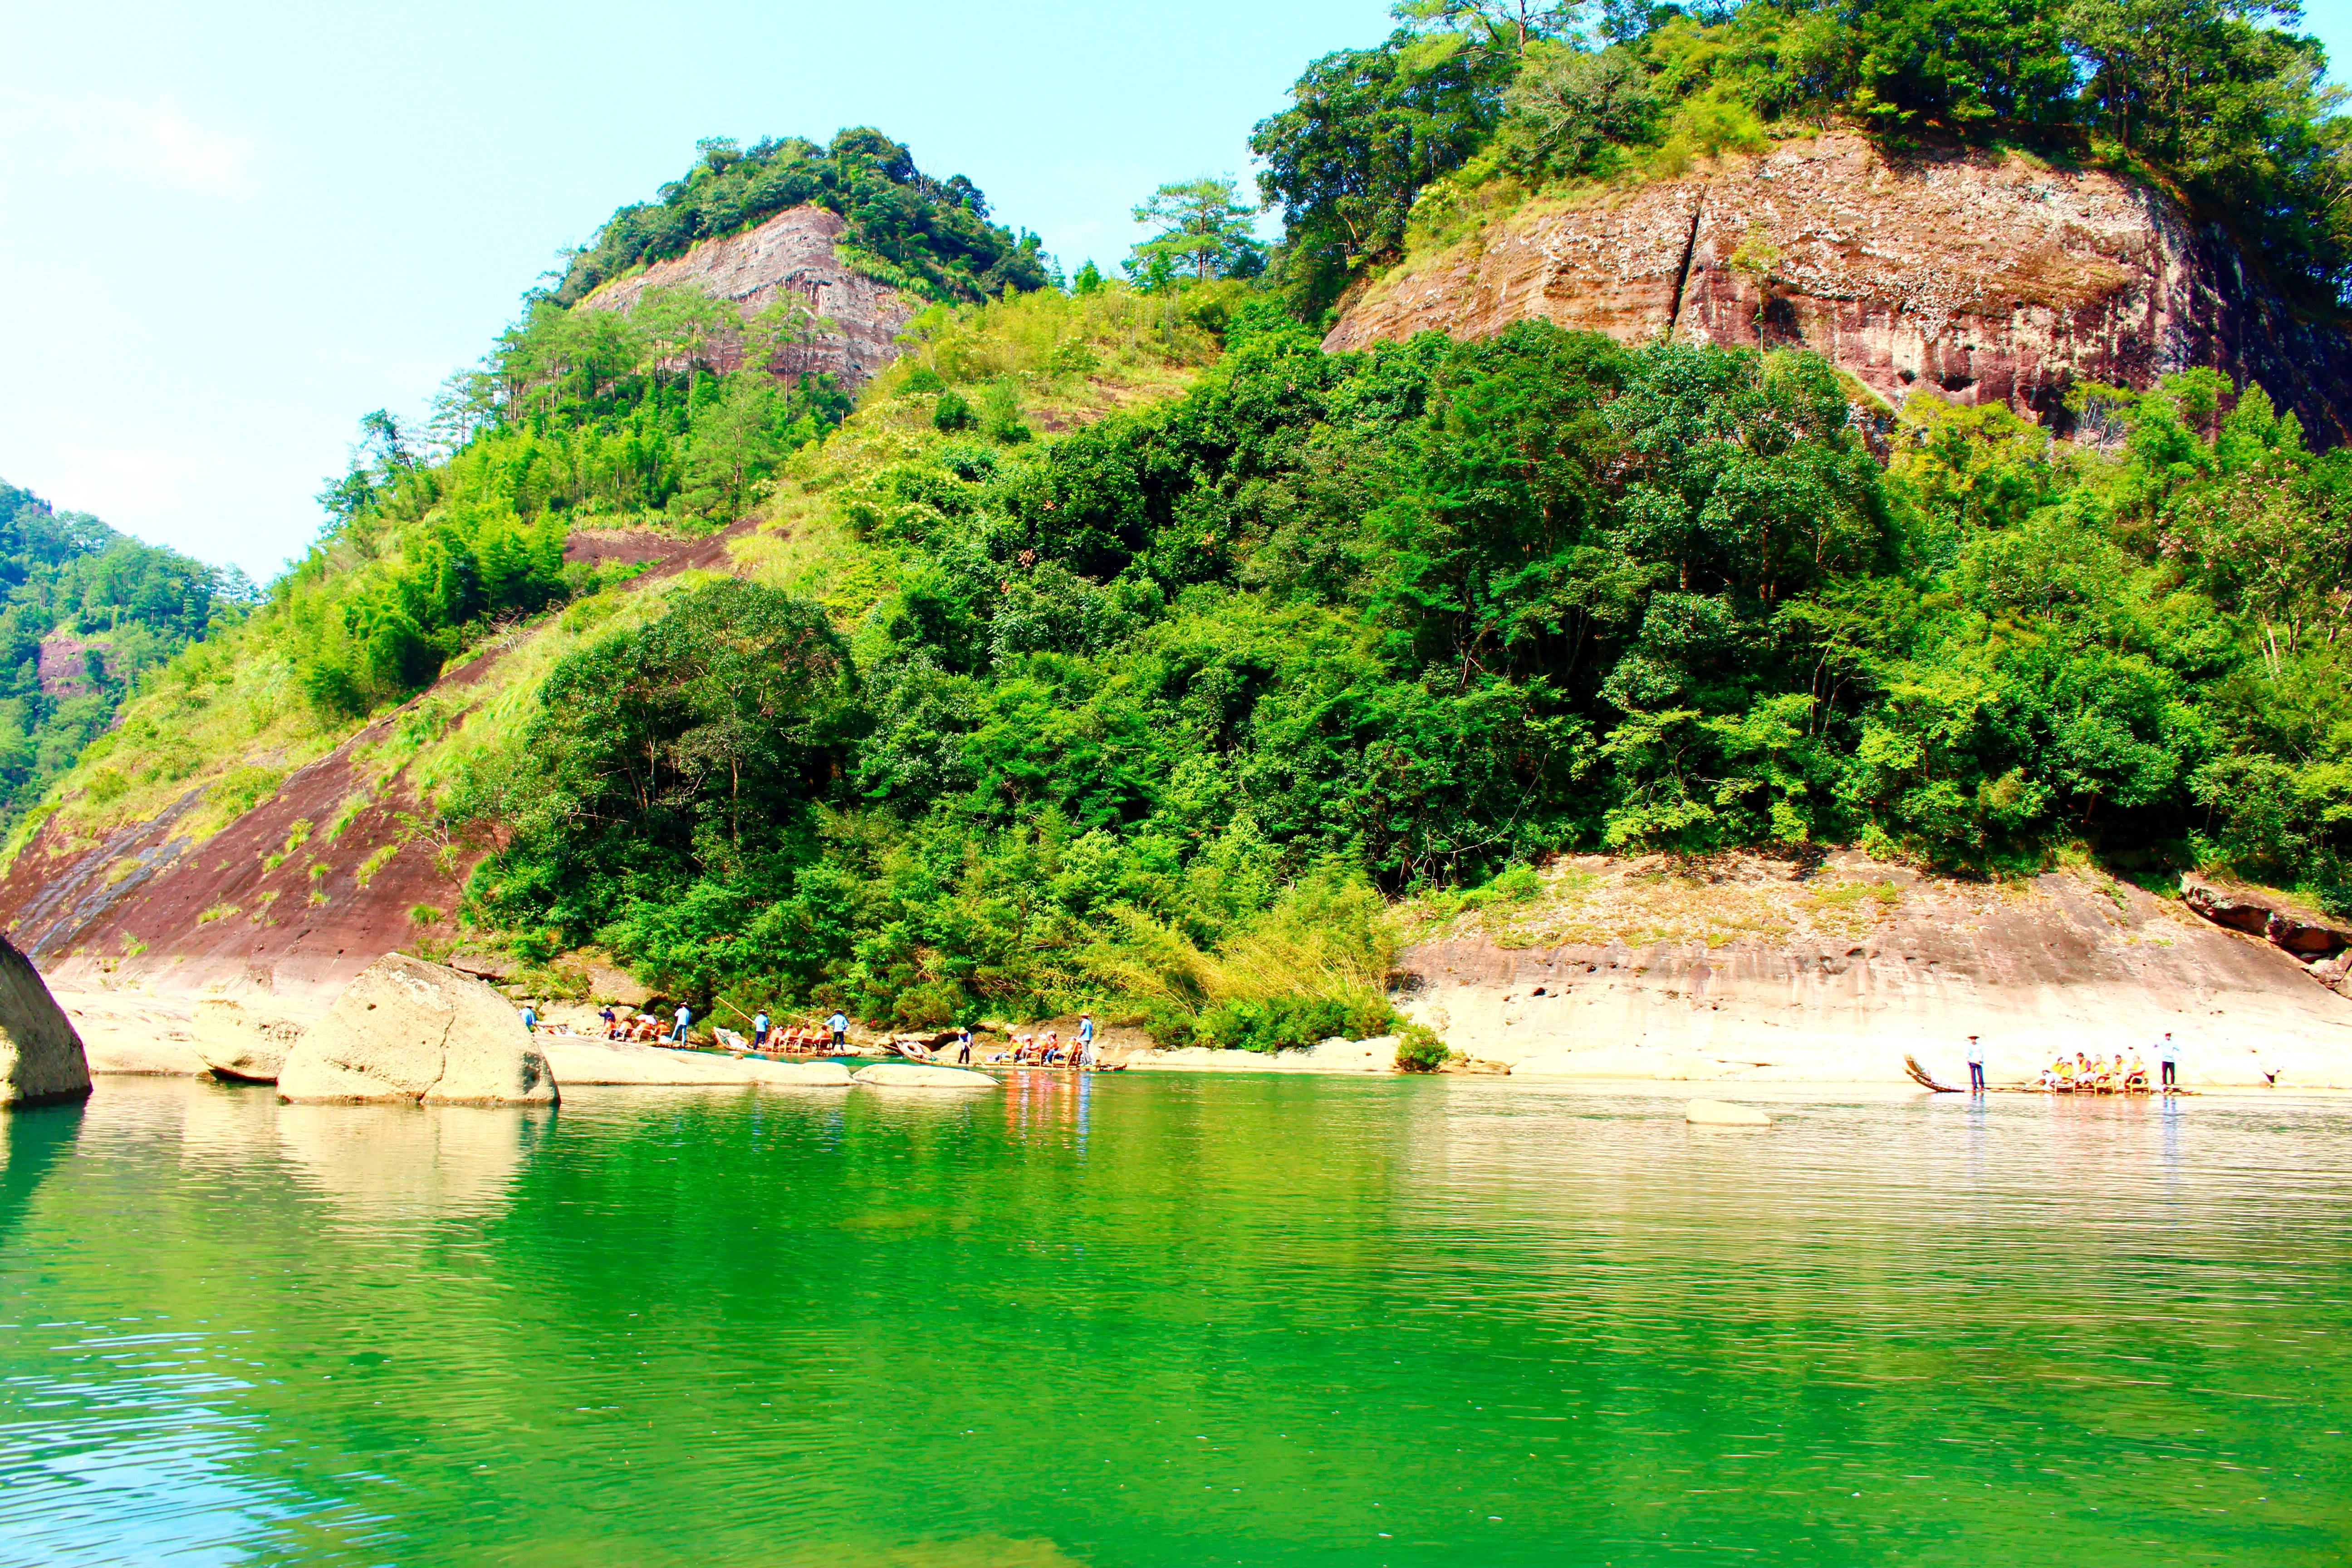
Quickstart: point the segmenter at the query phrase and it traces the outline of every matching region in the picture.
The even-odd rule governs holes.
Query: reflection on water
[[[447,1217],[488,1212],[498,1207],[556,1111],[544,1107],[275,1104],[276,1142],[296,1183],[322,1194],[354,1217]]]
[[[1766,1563],[2339,1563],[2348,1553],[2352,1108],[2288,1100],[2154,1102],[1790,1097],[1770,1130],[1687,1128],[1677,1100],[1484,1082],[1034,1074],[989,1096],[614,1090],[569,1096],[560,1113],[302,1106],[209,1084],[109,1084],[72,1119],[9,1121],[0,1185],[0,1561],[982,1564]]]

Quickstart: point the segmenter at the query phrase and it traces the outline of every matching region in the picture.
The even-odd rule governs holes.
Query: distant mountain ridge
[[[252,593],[241,574],[223,573],[173,552],[130,539],[88,514],[58,511],[39,496],[0,481],[0,831],[9,827],[106,728],[137,679],[206,633],[219,619],[240,616]]]

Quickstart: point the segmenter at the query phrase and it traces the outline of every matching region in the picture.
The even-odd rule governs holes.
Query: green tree
[[[1339,51],[1315,61],[1292,88],[1292,107],[1256,124],[1250,147],[1265,164],[1258,180],[1265,204],[1282,207],[1286,229],[1279,275],[1299,304],[1318,311],[1337,297],[1357,268],[1400,254],[1412,202],[1423,185],[1459,166],[1486,143],[1499,118],[1501,96],[1514,63],[1492,51],[1457,51],[1429,58],[1412,33],[1401,31],[1377,49]]]
[[[646,374],[659,374],[676,368],[685,371],[690,395],[698,384],[699,374],[711,365],[722,339],[740,330],[740,319],[732,307],[689,285],[670,285],[646,289],[629,313],[643,347],[637,368]],[[603,312],[574,312],[593,315]]]
[[[1595,53],[1570,46],[1538,43],[1529,48],[1527,60],[1506,94],[1501,144],[1514,165],[1538,174],[1573,174],[1593,168],[1610,149],[1639,146],[1654,139],[1662,104],[1650,86],[1649,75],[1631,50],[1618,46]]]
[[[1252,274],[1263,266],[1264,250],[1250,226],[1253,208],[1235,201],[1235,180],[1205,176],[1194,180],[1160,185],[1148,200],[1132,210],[1136,223],[1159,226],[1160,233],[1134,247],[1134,255],[1141,259],[1161,255],[1191,268],[1197,280],[1205,281],[1213,277]]]

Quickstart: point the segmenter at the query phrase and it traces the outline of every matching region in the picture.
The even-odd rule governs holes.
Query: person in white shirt
[[[690,1008],[682,1003],[676,1011],[674,1031],[672,1037],[673,1042],[681,1045],[687,1043],[688,1027],[691,1018]]]
[[[1986,1089],[1982,1049],[1978,1036],[1972,1034],[1967,1037],[1967,1061],[1969,1071],[1971,1094],[1982,1094]]]
[[[2179,1058],[2179,1047],[2170,1032],[2167,1031],[2155,1049],[2160,1065],[2160,1085],[2168,1093],[2176,1088],[2176,1073]]]

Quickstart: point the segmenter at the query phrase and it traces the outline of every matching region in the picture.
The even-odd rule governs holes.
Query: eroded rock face
[[[193,1009],[193,1050],[215,1075],[237,1081],[275,1083],[278,1078],[286,1057],[305,1031],[299,1023],[252,1011],[235,1000],[215,997],[200,999]]]
[[[2190,909],[2211,922],[2252,935],[2265,935],[2273,913],[2270,904],[2238,890],[2221,888],[2192,873],[2182,877],[2182,898]]]
[[[833,373],[845,389],[861,384],[898,355],[897,336],[922,302],[845,267],[835,247],[846,225],[839,216],[823,207],[806,205],[788,210],[741,234],[698,243],[683,256],[656,263],[642,272],[604,284],[581,301],[581,309],[628,310],[649,288],[687,284],[737,306],[747,320],[780,299],[797,302],[814,316],[829,320],[835,326],[803,347],[788,350],[770,367],[781,376]],[[742,364],[742,344],[738,341],[720,345],[717,364],[730,372]]]
[[[2213,923],[2267,939],[2272,944],[2305,961],[2330,959],[2352,946],[2352,934],[2323,915],[2273,892],[2220,886],[2192,873],[2181,877],[2181,896],[2189,908]],[[2318,975],[2314,975],[2333,987],[2336,980]]]
[[[278,1078],[279,1098],[292,1101],[421,1101],[428,1103],[506,1104],[555,1103],[558,1094],[553,1072],[507,1001],[489,986],[453,969],[392,952],[362,971],[287,1055]]]
[[[32,964],[13,944],[0,939],[0,1108],[80,1098],[90,1093],[90,1076],[81,1040]]]
[[[2169,196],[2105,173],[2063,171],[2019,157],[1949,148],[1894,161],[1860,134],[1832,132],[1781,143],[1764,155],[1727,157],[1686,176],[1523,208],[1472,240],[1378,280],[1346,312],[1324,346],[1345,351],[1434,328],[1470,339],[1534,318],[1636,342],[1675,339],[1818,351],[1892,403],[1924,386],[1963,405],[2003,401],[2028,416],[2063,424],[2065,389],[2084,380],[2144,388],[2163,374],[2205,365],[2261,384],[2323,446],[2352,437],[2352,333],[2294,314],[2217,231],[2200,232]]]

